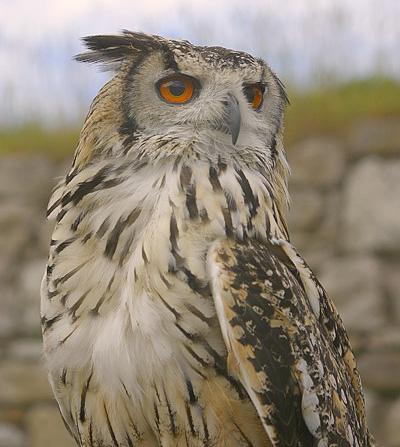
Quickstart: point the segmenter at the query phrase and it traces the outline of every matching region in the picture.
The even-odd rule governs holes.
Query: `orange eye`
[[[165,78],[161,80],[157,83],[157,88],[159,93],[164,100],[170,103],[179,104],[183,104],[187,102],[192,98],[194,93],[197,86],[194,79],[188,76],[180,75],[176,75]]]
[[[263,101],[264,86],[259,84],[249,84],[251,85],[246,85],[243,90],[246,97],[248,101],[251,105],[254,110],[258,110],[261,106]]]

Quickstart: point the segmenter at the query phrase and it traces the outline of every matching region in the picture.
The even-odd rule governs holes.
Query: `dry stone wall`
[[[357,123],[341,138],[330,136],[313,136],[286,149],[292,172],[290,187],[292,205],[288,217],[293,243],[312,267],[336,304],[348,330],[355,350],[365,390],[370,425],[381,447],[400,447],[400,117],[372,119]],[[67,171],[69,164],[57,164],[41,156],[3,155],[0,159],[0,447],[72,447],[74,443],[63,426],[50,390],[42,363],[39,310],[39,287],[45,264],[52,227],[45,222],[45,208],[56,178]]]

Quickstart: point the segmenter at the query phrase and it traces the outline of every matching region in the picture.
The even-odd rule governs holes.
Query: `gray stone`
[[[387,442],[388,447],[400,447],[400,397],[390,406],[385,422],[385,427]]]
[[[393,396],[400,393],[400,352],[395,350],[387,350],[385,351],[369,351],[358,355],[357,361],[359,370],[362,378],[363,384],[365,386],[383,394]]]
[[[366,340],[366,344],[370,350],[379,351],[385,351],[392,350],[400,352],[400,327],[396,325],[387,325],[380,328],[374,332],[370,334]]]
[[[321,282],[334,302],[349,332],[355,332],[370,333],[385,324],[385,313],[382,304],[382,291],[379,286],[380,268],[379,262],[373,258],[362,256],[347,258],[337,258],[327,262],[321,267],[319,277]]]
[[[400,250],[400,160],[384,160],[373,157],[369,157],[360,161],[348,175],[344,190],[344,212],[343,216],[344,232],[344,249],[349,252],[355,250],[366,250],[392,253]]]
[[[370,154],[385,155],[400,155],[400,116],[389,117],[373,118],[363,120],[358,123],[350,130],[348,138],[348,145],[351,152],[357,156],[362,156]]]
[[[0,422],[0,447],[26,447],[26,441],[25,436],[21,429],[11,424]]]
[[[312,190],[308,189],[304,189],[292,188],[290,191],[292,201],[290,209],[287,216],[289,231],[310,231],[315,229],[320,223],[324,210],[324,205],[323,198],[319,194]]]
[[[8,348],[8,358],[13,360],[34,362],[35,363],[40,361],[42,356],[43,349],[42,340],[26,339],[19,339],[11,342]]]
[[[47,200],[47,191],[52,189],[54,182],[54,176],[56,169],[54,164],[44,157],[15,155],[13,156],[2,157],[0,165],[0,200],[5,197],[13,198],[13,202],[23,202],[31,204],[44,206]]]
[[[342,143],[335,139],[324,137],[314,137],[301,142],[287,149],[287,156],[292,172],[290,184],[297,185],[324,187],[330,187],[338,184],[343,177],[345,172],[345,155]]]
[[[47,373],[43,365],[39,362],[5,361],[3,360],[0,365],[0,402],[3,404],[24,405],[32,403],[39,400],[53,400],[53,395],[47,379]]]
[[[0,283],[0,339],[7,339],[12,337],[18,333],[18,327],[16,319],[17,309],[17,304],[15,298],[15,292],[12,286]]]
[[[390,320],[395,324],[400,324],[400,263],[391,261],[393,262],[387,262],[384,267],[384,276],[382,282],[385,289],[386,296],[389,301],[388,304],[390,315]]]
[[[44,404],[36,405],[28,411],[26,422],[27,433],[30,440],[30,447],[47,447],[51,446],[64,447],[77,447],[75,442],[68,432],[61,418],[57,405],[55,404]]]

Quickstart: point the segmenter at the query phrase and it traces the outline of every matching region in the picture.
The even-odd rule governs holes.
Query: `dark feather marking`
[[[177,155],[174,161],[173,170],[175,172],[177,171],[179,166],[182,159],[182,157],[181,155]],[[170,148],[171,152],[175,147],[179,146],[179,144],[178,142],[174,147]]]
[[[208,324],[211,327],[215,326],[217,323],[215,316],[211,317],[206,317],[201,311],[191,304],[187,302],[184,302],[185,307],[193,314],[201,320]]]
[[[161,437],[160,426],[160,418],[159,414],[156,400],[154,398],[153,404],[155,420],[156,427],[159,434]]]
[[[172,288],[172,285],[162,273],[160,273],[160,277],[161,279],[169,290],[170,289]]]
[[[246,441],[247,445],[246,447],[254,447],[254,445],[245,434],[242,430],[240,426],[232,419],[232,421],[235,426],[240,433],[244,440]]]
[[[172,211],[170,219],[170,241],[172,250],[176,252],[178,249],[177,244],[177,240],[179,236],[179,231],[174,213]]]
[[[194,436],[196,435],[195,426],[194,428],[193,418],[191,412],[190,406],[189,406],[188,402],[185,401],[185,407],[187,418],[192,435]]]
[[[189,217],[192,219],[197,219],[199,215],[199,214],[196,201],[196,184],[192,184],[187,187],[186,198],[186,205],[189,213]]]
[[[244,198],[245,203],[249,206],[249,210],[252,218],[256,213],[259,206],[259,202],[258,197],[255,197],[252,190],[248,180],[244,173],[241,169],[237,169],[236,171],[239,176],[238,180],[243,192]]]
[[[111,260],[116,250],[121,233],[135,222],[139,216],[141,211],[135,208],[130,213],[126,218],[120,217],[114,227],[110,233],[109,237],[108,237],[104,253]]]
[[[192,341],[200,341],[199,334],[186,331],[178,322],[175,322],[175,325],[185,337]]]
[[[144,245],[142,245],[142,258],[145,264],[148,264],[149,262],[147,255],[144,248]]]
[[[172,211],[170,219],[170,234],[171,252],[175,260],[178,267],[184,264],[184,260],[180,255],[178,251],[177,238],[178,240],[179,235],[179,231],[174,213]],[[175,267],[173,270],[168,270],[171,272],[176,271]],[[173,267],[168,265],[169,269]]]
[[[193,405],[197,403],[198,399],[198,398],[194,392],[193,385],[189,377],[187,376],[185,376],[186,387],[187,387],[189,398],[189,403]]]
[[[47,211],[46,216],[47,217],[61,204],[62,198],[59,199],[50,206]]]
[[[93,430],[93,422],[91,417],[89,425],[89,438],[90,446],[88,447],[94,447]]]
[[[192,355],[192,357],[204,367],[209,366],[209,363],[202,358],[197,354],[194,351],[189,345],[185,344],[184,345],[185,349]]]
[[[125,179],[116,177],[106,180],[106,175],[108,175],[109,167],[105,166],[96,174],[90,179],[83,182],[79,183],[77,188],[72,194],[68,194],[63,197],[61,202],[62,206],[65,206],[72,201],[74,205],[78,204],[85,196],[96,191],[101,190],[108,189],[117,186]]]
[[[130,438],[129,434],[126,430],[125,432],[125,439],[128,443],[129,447],[134,447],[134,445],[131,439]]]
[[[208,445],[209,440],[210,440],[208,427],[207,424],[204,414],[203,412],[202,415],[202,420],[204,433],[204,437]]]
[[[131,399],[132,396],[131,395],[127,389],[125,385],[122,381],[121,379],[120,382],[121,383],[128,398]],[[128,410],[127,413],[129,413]]]
[[[57,254],[59,253],[67,247],[77,239],[74,237],[70,237],[72,238],[67,239],[61,243],[56,247],[55,246],[55,251]]]
[[[277,142],[275,137],[273,137],[271,143],[270,148],[269,148],[271,152],[273,158],[277,158],[276,157],[278,153],[276,147]]]
[[[183,191],[186,191],[186,189],[189,185],[192,177],[192,170],[188,165],[184,165],[181,167],[180,176],[180,184]]]
[[[205,208],[201,208],[200,213],[200,218],[202,223],[206,223],[210,220],[206,209]]]
[[[165,399],[169,415],[171,429],[174,436],[177,434],[177,428],[175,422],[175,418],[174,413],[172,409],[170,401],[169,402],[168,396],[164,385],[163,383],[163,387],[164,395]]]
[[[76,320],[76,312],[81,306],[84,300],[91,290],[89,289],[78,299],[80,300],[75,301],[75,303],[69,308],[68,312],[72,317],[73,320]]]
[[[119,262],[119,267],[122,267],[124,263],[125,259],[128,254],[130,249],[132,246],[133,240],[135,235],[136,234],[132,233],[131,234],[126,241],[120,255]]]
[[[64,368],[60,377],[61,381],[62,381],[63,385],[66,385],[66,378],[67,372],[67,368]]]
[[[180,70],[175,59],[173,51],[171,50],[167,44],[163,44],[163,53],[165,61],[165,68],[168,69],[175,71],[175,72],[179,72]]]
[[[81,397],[80,408],[79,417],[81,422],[84,423],[86,419],[85,408],[86,398],[92,376],[93,375],[93,371],[92,371],[81,391]]]
[[[224,218],[225,226],[225,232],[227,237],[230,238],[234,236],[233,226],[232,221],[232,217],[228,209],[229,208],[223,207],[222,209],[222,213]]]
[[[109,416],[107,410],[105,402],[103,400],[104,412],[106,417],[107,425],[108,429],[112,439],[114,446],[117,447],[119,446],[118,442],[115,436],[114,430],[113,430]]]
[[[168,303],[163,298],[159,293],[158,296],[161,301],[166,307],[174,316],[176,321],[180,321],[181,320],[181,316],[179,312],[175,309]]]
[[[227,368],[226,358],[218,354],[208,343],[204,341],[203,346],[206,350],[212,357],[214,361],[214,367],[217,373],[226,378],[230,383],[236,391],[240,399],[242,399],[247,395],[240,381],[231,376]]]
[[[73,178],[78,174],[79,170],[76,167],[67,174],[65,181],[65,184],[68,185]]]
[[[136,122],[132,116],[126,111],[125,116],[125,122],[120,126],[119,131],[119,135],[124,139],[122,144],[123,150],[123,155],[126,155],[132,147],[135,142],[137,141],[138,137],[138,126]]]
[[[91,231],[85,235],[82,240],[83,245],[84,244],[92,237],[92,233]]]
[[[46,275],[48,280],[49,280],[53,272],[55,265],[54,263],[50,265],[47,265],[46,270]]]
[[[96,233],[96,237],[101,238],[102,238],[108,229],[110,224],[110,220],[109,217],[106,217],[100,226]]]
[[[224,161],[219,157],[217,165],[219,169],[220,172],[225,172],[227,168],[227,163]]]
[[[182,267],[181,269],[187,277],[187,281],[190,288],[197,293],[198,293],[203,296],[208,296],[210,295],[210,291],[208,286],[203,284],[187,267]]]
[[[64,208],[65,209],[61,209],[61,210],[58,214],[56,218],[57,223],[60,223],[63,218],[66,214],[68,210]]]
[[[60,299],[61,304],[65,307],[66,302],[69,297],[69,292],[67,292],[63,294]]]
[[[99,310],[101,306],[109,295],[111,288],[115,278],[115,274],[113,274],[108,284],[106,289],[99,300],[98,301],[95,307],[91,310],[91,314],[94,316],[98,316],[99,314]]]
[[[64,196],[61,201],[61,205],[65,206],[72,201],[75,206],[84,197],[88,194],[96,190],[96,187],[100,185],[104,180],[109,170],[109,166],[104,166],[93,176],[89,179],[83,182],[79,183],[75,191],[71,194],[69,193]]]
[[[59,294],[60,293],[56,290],[53,291],[47,290],[47,296],[50,301],[51,299]]]
[[[76,326],[67,336],[58,343],[59,346],[63,345],[70,336],[74,333],[77,328]]]
[[[41,324],[43,329],[43,333],[52,328],[53,325],[63,317],[64,313],[64,311],[56,316],[50,319],[45,318],[47,317],[42,317],[41,322]]]
[[[237,204],[235,200],[232,195],[228,191],[224,190],[224,193],[226,200],[229,212],[231,213],[236,212],[238,209]]]
[[[212,186],[214,192],[222,191],[222,188],[219,180],[218,173],[215,167],[214,166],[210,166],[209,169],[209,180]]]
[[[87,208],[82,211],[71,225],[71,229],[72,231],[76,231],[79,225],[87,214],[89,210]]]
[[[163,140],[157,144],[157,148],[159,149],[161,148],[170,142],[172,140],[166,139],[164,140]]]
[[[135,433],[136,436],[139,441],[142,441],[142,437],[136,424],[133,420],[130,413],[127,408],[126,405],[127,404],[124,404],[127,416],[128,416],[129,421],[130,425]],[[126,391],[127,394],[130,399],[131,397],[131,395]],[[126,388],[124,384],[123,384],[125,391],[126,389]]]

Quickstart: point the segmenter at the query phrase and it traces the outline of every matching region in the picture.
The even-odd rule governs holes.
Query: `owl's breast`
[[[106,444],[131,445],[126,439],[140,446],[179,445],[203,446],[266,445],[266,435],[255,409],[234,372],[229,370],[227,355],[209,286],[205,260],[210,246],[218,238],[266,237],[268,231],[279,228],[274,219],[267,189],[258,174],[204,162],[192,165],[182,162],[164,169],[147,166],[131,175],[124,170],[99,170],[84,182],[79,178],[69,184],[69,189],[57,202],[61,204],[47,272],[43,284],[42,310],[45,345],[53,388],[65,420],[77,437],[82,437],[88,445],[94,438]],[[106,174],[114,177],[97,179]]]

